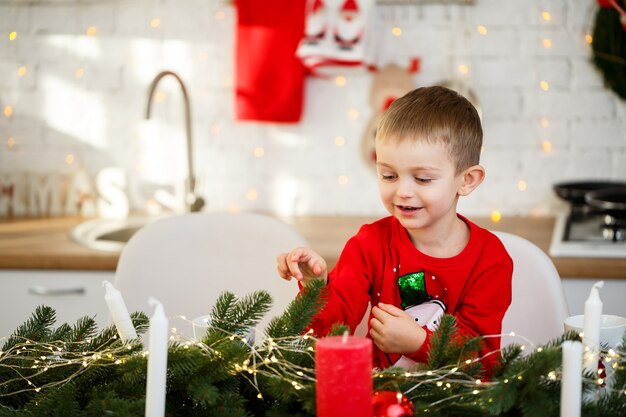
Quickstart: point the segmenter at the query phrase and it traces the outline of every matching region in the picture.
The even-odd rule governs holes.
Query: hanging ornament
[[[389,391],[379,391],[374,393],[372,399],[373,413],[373,417],[414,417],[414,405],[408,398],[399,392]]]
[[[602,356],[598,361],[598,369],[597,374],[598,382],[601,387],[605,387],[606,385],[606,376],[607,378],[606,368],[604,364]]]
[[[330,78],[334,76],[338,70],[345,71],[345,67],[359,67],[365,62],[366,39],[370,23],[374,0],[307,0],[304,34],[300,42],[296,53],[310,74]]]

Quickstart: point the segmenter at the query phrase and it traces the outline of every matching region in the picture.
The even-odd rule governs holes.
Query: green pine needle
[[[326,297],[325,285],[322,280],[311,280],[303,289],[299,295],[290,303],[285,311],[282,315],[271,320],[267,327],[266,331],[268,336],[274,338],[278,338],[295,335],[303,333],[310,324],[314,315],[322,308],[325,303]]]

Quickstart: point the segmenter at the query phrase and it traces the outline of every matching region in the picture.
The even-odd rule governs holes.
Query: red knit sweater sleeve
[[[367,237],[367,226],[363,226],[359,232],[347,242],[336,265],[328,275],[328,297],[325,307],[315,316],[311,326],[317,335],[326,335],[333,325],[338,322],[348,325],[353,333],[362,319],[370,300],[370,272],[377,261],[375,257],[375,251],[371,250],[371,245],[375,240]]]

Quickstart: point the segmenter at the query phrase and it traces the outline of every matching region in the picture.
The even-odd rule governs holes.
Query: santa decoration
[[[308,0],[305,24],[305,34],[300,43],[297,53],[304,65],[310,73],[322,76],[332,72],[331,67],[359,66],[364,63],[367,38],[367,29],[374,0]]]
[[[316,48],[324,38],[328,28],[326,16],[327,10],[323,0],[314,0],[307,15],[304,37],[302,43]]]
[[[339,23],[335,26],[334,39],[338,48],[342,50],[351,50],[357,46],[362,39],[364,31],[363,19],[360,19],[360,10],[358,5],[355,0],[346,0],[339,12]]]

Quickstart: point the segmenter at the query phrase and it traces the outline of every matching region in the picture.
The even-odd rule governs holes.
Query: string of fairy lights
[[[128,340],[125,344],[112,343],[119,339],[116,335],[99,345],[106,347],[89,350],[82,350],[85,345],[90,343],[91,339],[80,342],[53,341],[44,343],[17,336],[19,341],[5,351],[0,351],[0,368],[10,369],[15,376],[0,382],[0,398],[27,392],[39,392],[61,386],[73,380],[92,367],[120,366],[133,357],[147,358],[149,351],[142,349],[141,339]],[[219,347],[221,343],[238,339],[250,350],[243,361],[232,364],[232,373],[242,376],[257,392],[257,398],[264,398],[257,379],[259,375],[284,381],[295,390],[311,389],[315,384],[315,369],[297,365],[286,359],[286,354],[301,354],[313,359],[315,338],[311,330],[303,335],[275,338],[265,337],[259,345],[245,337],[219,329],[225,336],[208,345],[198,340],[188,338],[180,334],[176,328],[170,328],[170,342],[175,346],[185,349],[198,349],[206,355],[222,356]],[[479,395],[501,384],[514,384],[525,379],[526,368],[502,380],[477,379],[462,371],[463,367],[482,362],[488,356],[497,354],[501,351],[493,351],[479,357],[470,358],[459,364],[430,370],[405,370],[401,368],[374,369],[372,378],[387,380],[393,384],[399,400],[424,385],[431,385],[443,391],[452,390],[451,394],[429,404],[426,408],[430,409],[469,395],[476,396],[476,401],[492,402],[493,398],[484,398]],[[625,366],[626,351],[622,347],[604,352],[603,360],[609,368],[616,369]],[[38,385],[32,381],[48,372],[67,367],[75,370],[62,379]],[[538,353],[543,351],[545,347],[535,345],[526,338],[512,333],[485,336],[486,338],[508,336],[522,339],[526,343],[520,347]],[[604,376],[588,382],[601,386],[605,393],[621,391],[612,387]],[[556,382],[561,376],[561,369],[552,369],[543,377]],[[15,391],[4,392],[3,388],[20,381],[24,382]],[[411,386],[402,390],[398,381]],[[6,341],[9,337],[1,337],[0,342]],[[253,328],[255,334],[262,333]],[[460,387],[470,389],[458,391]],[[176,316],[184,320],[184,316]]]
[[[555,152],[552,121],[548,115],[542,115],[538,121],[538,134],[539,151],[547,155]],[[16,96],[6,96],[2,105],[2,114],[5,119],[10,119],[29,111],[21,106],[28,106],[27,102],[21,103]],[[551,5],[538,2],[530,6],[535,8],[535,13],[540,23],[547,27],[558,24],[558,19],[553,16],[557,11],[551,9]],[[411,23],[401,18],[401,22],[391,21],[385,22],[387,33],[398,42],[405,42]],[[546,52],[559,53],[559,49],[565,48],[549,29],[538,37],[536,46]],[[167,19],[156,12],[142,17],[146,30],[156,33],[167,29]],[[89,39],[96,39],[106,35],[106,30],[93,22],[84,22],[80,32],[73,36]],[[69,79],[73,78],[77,84],[89,76],[90,69],[78,61],[74,66],[70,65],[72,73],[66,75]],[[222,3],[212,10],[211,18],[218,22],[225,22],[233,12],[231,6],[226,3]],[[18,79],[24,79],[36,73],[35,64],[15,62],[15,74]],[[330,139],[329,144],[345,150],[351,140],[345,132],[329,133]],[[18,149],[24,139],[17,132],[0,139],[7,151]],[[251,203],[264,198],[263,192],[253,185],[248,185],[243,192],[242,199]],[[11,44],[18,44],[29,35],[23,34],[18,27],[9,27],[3,36]],[[472,30],[481,37],[498,36],[498,32],[485,23],[473,23]],[[536,88],[543,93],[550,93],[555,81],[545,74],[537,74],[538,79]],[[331,79],[337,89],[342,89],[351,86],[351,75],[347,73],[338,74]],[[474,69],[470,62],[457,62],[455,71],[459,77],[466,78],[472,75]],[[81,163],[81,157],[74,152],[68,152],[63,157],[62,163],[71,167]],[[363,117],[358,108],[347,108],[344,114],[345,119],[351,122],[357,122]],[[264,158],[271,151],[257,144],[251,144],[249,151],[256,158]],[[515,187],[522,193],[533,187],[526,178],[520,177],[515,180]],[[336,183],[340,188],[351,184],[351,176],[344,172],[336,175]],[[580,38],[581,43],[590,45],[593,41],[589,28],[583,28]],[[223,134],[221,124],[217,122],[209,128],[212,136]],[[491,218],[494,223],[501,221],[502,213],[495,207],[491,213]],[[241,211],[242,202],[234,201],[227,206],[230,211]],[[209,53],[201,50],[195,58],[203,62],[209,59]],[[168,95],[160,90],[155,96],[156,101],[168,100]],[[233,85],[232,76],[227,76],[223,81],[223,85]],[[401,6],[380,6],[384,8]]]
[[[123,364],[128,358],[128,352],[138,347],[130,344],[101,349],[73,351],[72,346],[82,347],[91,342],[90,339],[75,343],[63,341],[43,342],[35,341],[19,336],[11,336],[21,341],[5,351],[0,351],[0,368],[9,369],[15,373],[16,377],[0,381],[0,387],[9,386],[15,382],[20,381],[26,382],[26,387],[12,392],[0,392],[0,397],[8,397],[24,392],[32,391],[39,392],[43,389],[48,389],[68,383],[83,373],[91,366],[113,366]],[[39,386],[32,382],[34,378],[38,377],[51,370],[55,370],[64,367],[76,367],[75,372],[61,380],[48,382]],[[37,370],[29,376],[24,376],[26,370]],[[2,337],[0,342],[10,338]],[[112,341],[117,340],[117,336],[113,336]],[[23,365],[15,365],[19,362]],[[145,356],[146,352],[140,353]]]

